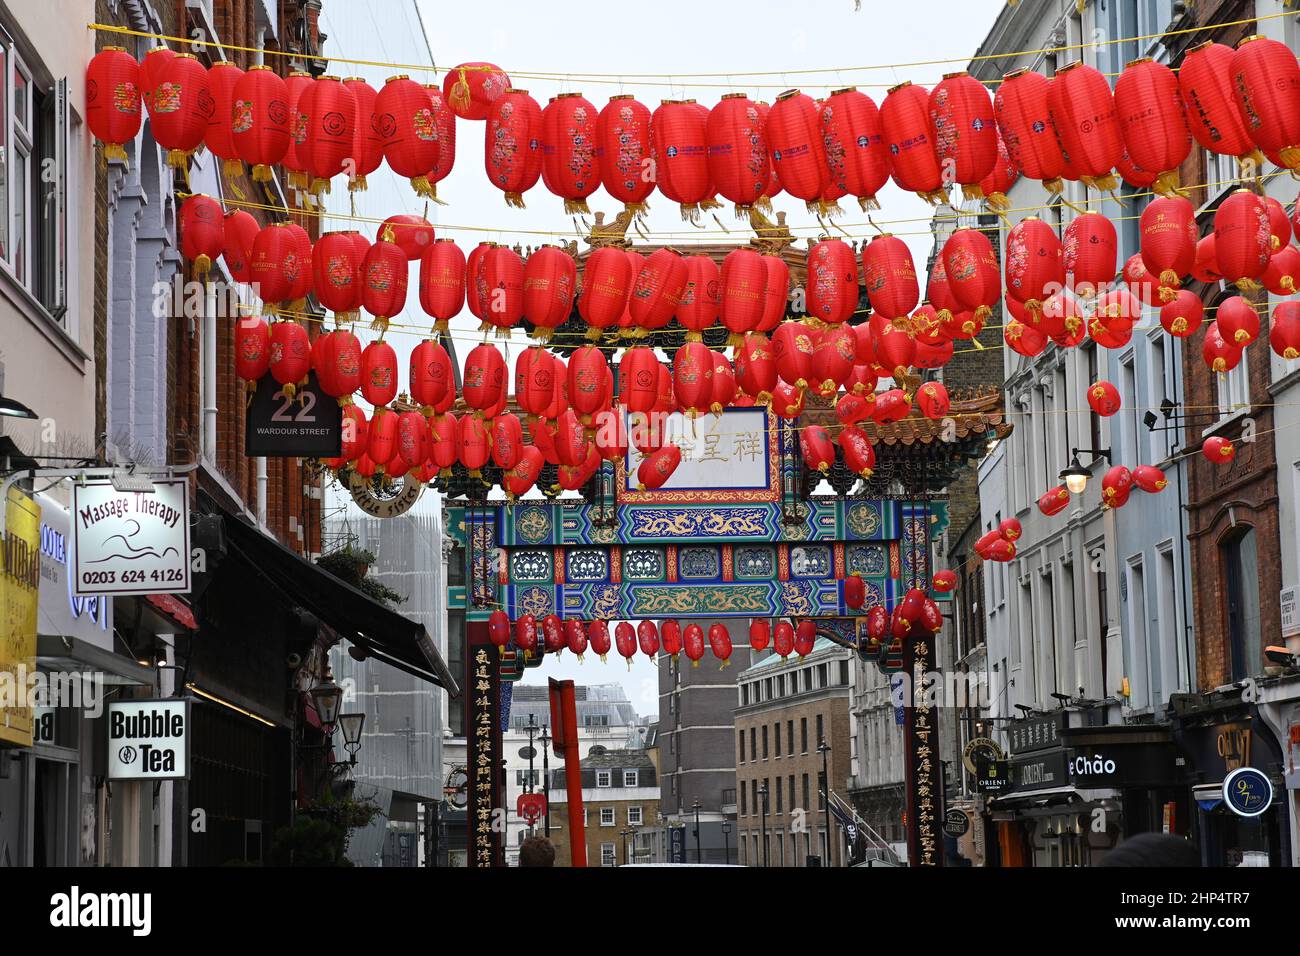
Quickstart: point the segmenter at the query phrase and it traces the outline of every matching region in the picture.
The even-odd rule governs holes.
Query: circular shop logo
[[[125,745],[118,750],[118,758],[121,763],[125,765],[129,765],[134,763],[137,757],[137,751],[133,746]]]
[[[1273,799],[1273,787],[1267,775],[1253,767],[1243,767],[1231,772],[1225,779],[1223,785],[1223,800],[1231,810],[1239,816],[1249,817],[1261,816],[1269,807]]]

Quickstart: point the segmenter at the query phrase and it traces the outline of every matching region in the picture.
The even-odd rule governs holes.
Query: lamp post
[[[761,830],[763,867],[768,867],[769,863],[768,859],[769,853],[768,841],[766,825],[766,817],[768,810],[768,788],[766,780],[759,789],[758,793],[761,798]]]
[[[1090,453],[1094,459],[1103,458],[1109,463],[1113,462],[1110,449],[1072,448],[1072,459],[1069,465],[1060,472],[1059,476],[1071,494],[1076,495],[1082,494],[1091,475],[1090,469],[1084,467],[1079,460],[1080,453]]]
[[[627,865],[629,861],[628,856],[627,838],[631,832],[628,828],[625,828],[620,831],[620,835],[622,842],[622,849],[623,865]]]
[[[826,836],[825,865],[831,866],[830,853],[832,835],[829,808],[829,778],[827,766],[827,756],[831,749],[823,736],[819,741],[817,751],[821,754],[823,766],[822,771],[822,795]]]
[[[542,746],[543,768],[543,793],[546,801],[545,810],[545,836],[549,841],[550,825],[549,774],[549,748],[551,739],[548,730],[548,725],[543,724],[539,740]]]
[[[693,802],[692,807],[694,814],[694,833],[697,851],[697,863],[702,863],[701,844],[701,837],[699,825],[699,820],[700,804],[697,798]]]
[[[729,839],[729,835],[731,831],[731,826],[730,822],[724,819],[721,825],[721,829],[724,837],[724,863],[729,864],[730,862]]]

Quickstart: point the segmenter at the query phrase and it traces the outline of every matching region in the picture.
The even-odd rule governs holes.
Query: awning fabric
[[[264,577],[324,623],[377,659],[443,688],[456,697],[461,689],[423,626],[406,618],[294,553],[243,519],[227,512],[224,521],[231,559],[242,561],[256,574]]]

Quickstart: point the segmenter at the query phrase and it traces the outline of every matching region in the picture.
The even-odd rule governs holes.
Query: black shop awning
[[[286,548],[272,537],[264,534],[242,517],[225,512],[224,519],[230,558],[246,564],[251,572],[266,579],[289,598],[345,638],[375,658],[445,689],[452,696],[459,696],[459,686],[425,628],[387,607]]]

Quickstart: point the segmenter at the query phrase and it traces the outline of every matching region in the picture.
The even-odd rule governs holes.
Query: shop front
[[[1283,748],[1255,705],[1259,687],[1249,684],[1245,696],[1242,688],[1176,697],[1171,704],[1175,742],[1185,756],[1185,783],[1192,815],[1191,835],[1200,849],[1203,865],[1213,867],[1268,866],[1291,865],[1292,859],[1288,798]]]
[[[1289,832],[1290,866],[1300,866],[1300,672],[1296,672],[1293,663],[1292,672],[1278,678],[1260,682],[1258,706],[1262,718],[1267,722],[1282,745],[1283,755],[1283,782],[1286,788],[1276,795]]]

